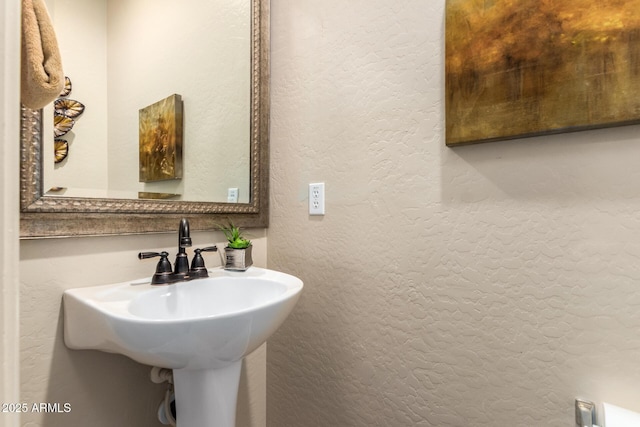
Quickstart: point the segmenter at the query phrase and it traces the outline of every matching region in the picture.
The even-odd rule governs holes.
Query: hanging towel
[[[32,109],[40,109],[58,97],[64,86],[64,74],[62,68],[61,58],[54,29],[47,9],[44,0],[22,0],[22,39],[21,100],[24,105]]]

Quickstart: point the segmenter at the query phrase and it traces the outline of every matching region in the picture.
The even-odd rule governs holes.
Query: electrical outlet
[[[239,191],[238,188],[228,188],[228,192],[227,201],[229,203],[237,203],[238,201],[238,195]]]
[[[324,183],[313,183],[309,185],[309,215],[325,215],[325,192]]]

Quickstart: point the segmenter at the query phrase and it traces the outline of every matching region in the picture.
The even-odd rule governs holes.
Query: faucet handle
[[[208,247],[207,247],[200,249],[195,249],[198,250],[201,252],[210,252],[208,251],[216,252],[218,250],[216,245]]]
[[[208,247],[194,250],[195,254],[192,260],[191,267],[189,273],[190,278],[203,278],[208,277],[208,274],[201,252],[207,252],[211,251],[213,252],[217,251],[217,246]]]
[[[138,254],[138,258],[141,259],[146,259],[160,256],[161,257],[168,257],[169,253],[165,251],[161,251],[163,252],[141,252]]]
[[[169,262],[168,257],[169,253],[165,251],[161,252],[141,252],[137,255],[139,259],[146,259],[155,257],[159,257],[161,258],[157,264],[155,273],[152,278],[152,284],[165,284],[170,283],[174,281],[171,263]]]

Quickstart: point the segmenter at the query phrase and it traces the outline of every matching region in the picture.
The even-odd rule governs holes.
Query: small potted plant
[[[225,269],[230,270],[245,271],[253,264],[252,255],[252,246],[251,241],[243,237],[242,233],[239,228],[230,223],[229,225],[220,227],[228,241],[227,247],[225,249],[225,259],[226,257]]]

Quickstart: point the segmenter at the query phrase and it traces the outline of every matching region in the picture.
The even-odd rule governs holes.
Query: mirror
[[[126,156],[129,162],[125,169],[137,186],[133,191],[136,195],[140,192],[185,194],[184,200],[147,199],[122,197],[112,198],[108,195],[93,197],[66,195],[50,191],[57,184],[49,179],[55,171],[51,166],[53,160],[50,115],[47,110],[32,110],[22,107],[21,152],[21,238],[140,233],[174,231],[181,217],[189,218],[192,230],[216,229],[216,224],[230,220],[242,227],[266,227],[268,218],[269,54],[269,0],[254,0],[251,4],[251,23],[245,27],[250,31],[248,56],[251,60],[247,70],[246,91],[250,96],[245,121],[245,128],[237,131],[246,134],[247,144],[246,190],[240,190],[240,203],[224,203],[217,197],[215,201],[208,196],[187,197],[186,180],[166,183],[138,183],[138,134],[128,136],[129,143],[135,146],[135,160],[131,162],[132,155]],[[230,184],[222,178],[227,175],[223,170],[221,176],[207,175],[212,160],[203,165],[188,163],[188,151],[197,158],[203,148],[197,148],[194,137],[185,129],[185,138],[190,135],[190,140],[185,142],[185,169],[197,171],[196,178],[204,183],[203,187],[213,187],[220,181],[225,192]],[[190,109],[196,102],[184,96],[185,127],[191,131],[198,125],[219,121],[208,116],[209,110],[199,113]],[[211,54],[216,49],[207,49],[207,42],[201,40],[198,48],[182,39],[181,44],[192,51],[194,56]],[[227,150],[223,148],[214,157],[225,159]],[[200,133],[206,136],[212,129],[205,126]],[[166,89],[171,95],[173,86],[169,80]],[[133,120],[137,127],[138,113],[134,109]],[[209,103],[215,102],[215,97],[209,96]],[[218,62],[224,62],[223,58],[215,57]],[[116,160],[111,159],[109,163],[121,163]],[[82,141],[73,141],[79,147]],[[81,118],[76,126],[83,125]],[[125,175],[119,171],[115,175]]]

